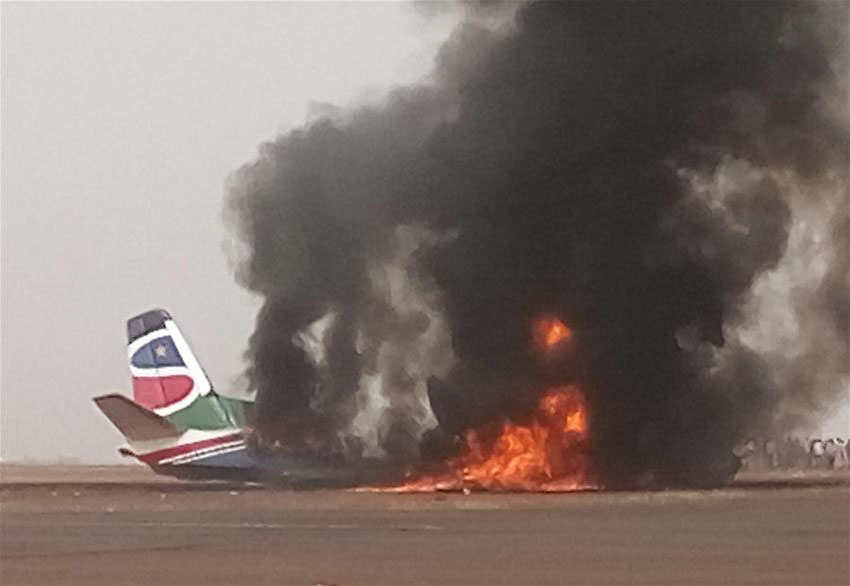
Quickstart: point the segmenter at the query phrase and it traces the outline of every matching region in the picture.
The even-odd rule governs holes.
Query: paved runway
[[[850,579],[850,491],[846,485],[784,488],[735,488],[708,492],[590,493],[556,495],[391,495],[328,491],[249,490],[225,486],[196,488],[172,483],[77,484],[56,482],[14,487],[6,483],[0,491],[0,580],[1,584],[655,584],[847,584]]]

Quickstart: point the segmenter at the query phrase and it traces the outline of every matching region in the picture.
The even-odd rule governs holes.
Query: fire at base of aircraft
[[[571,385],[550,390],[541,399],[531,421],[525,424],[504,420],[489,429],[466,431],[461,454],[439,465],[439,469],[431,473],[413,474],[402,484],[382,487],[366,487],[359,490],[393,492],[423,492],[469,490],[562,492],[594,488],[590,475],[589,459],[586,448],[588,425],[585,401],[578,387]]]

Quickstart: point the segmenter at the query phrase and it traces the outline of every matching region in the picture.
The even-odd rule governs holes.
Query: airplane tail
[[[215,430],[245,425],[244,402],[218,396],[187,342],[169,313],[161,309],[155,309],[135,316],[127,321],[128,345],[127,350],[132,378],[134,402],[143,408],[183,429]]]
[[[125,437],[132,442],[151,441],[177,437],[184,431],[169,420],[143,407],[124,396],[119,394],[110,394],[93,398],[96,405]]]
[[[132,399],[119,394],[109,394],[93,398],[95,404],[125,437],[130,445],[119,448],[121,454],[134,457],[158,472],[193,477],[209,469],[244,471],[255,466],[256,462],[248,451],[246,409],[250,402],[219,396],[215,391],[184,337],[168,312],[158,308],[135,316],[127,322],[128,343],[127,350],[133,386]]]

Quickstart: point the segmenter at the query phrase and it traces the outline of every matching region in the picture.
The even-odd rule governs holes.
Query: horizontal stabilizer
[[[97,406],[129,441],[144,441],[161,439],[179,436],[184,431],[167,419],[145,408],[124,396],[119,394],[111,394],[93,398]]]

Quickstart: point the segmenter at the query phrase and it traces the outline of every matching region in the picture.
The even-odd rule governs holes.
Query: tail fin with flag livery
[[[127,323],[128,341],[128,354],[133,387],[133,399],[136,403],[179,426],[188,429],[217,429],[245,425],[240,401],[224,400],[215,393],[209,380],[170,314],[163,309],[155,309],[131,318]]]

